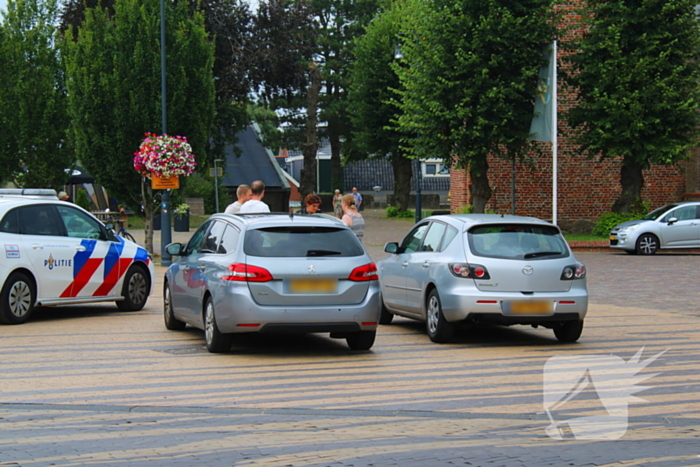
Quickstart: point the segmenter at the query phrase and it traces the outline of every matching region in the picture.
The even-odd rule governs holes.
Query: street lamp
[[[167,106],[166,83],[166,33],[165,4],[164,0],[160,0],[160,18],[161,22],[160,26],[161,48],[161,82],[162,134],[167,134]],[[165,189],[162,194],[161,215],[161,266],[169,266],[172,262],[172,257],[165,248],[172,240],[170,212],[170,189]]]
[[[218,178],[220,175],[219,170],[221,170],[217,168],[217,162],[223,162],[223,159],[215,159],[214,162],[214,170],[215,192],[215,207],[217,214],[219,211],[219,205],[218,184]]]

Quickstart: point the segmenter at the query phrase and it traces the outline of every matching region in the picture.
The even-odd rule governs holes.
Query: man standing
[[[269,206],[261,200],[263,199],[265,192],[265,186],[263,182],[258,180],[253,182],[251,185],[251,199],[241,206],[239,213],[257,213],[270,212]]]
[[[358,212],[361,211],[361,207],[363,200],[362,195],[358,192],[356,187],[352,187],[352,194],[355,200],[355,206]]]
[[[251,199],[251,186],[243,184],[238,186],[236,194],[237,196],[237,200],[226,208],[224,212],[228,214],[235,214],[239,212],[242,206],[246,202]]]

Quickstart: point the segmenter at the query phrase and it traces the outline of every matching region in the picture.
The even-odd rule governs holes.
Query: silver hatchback
[[[335,338],[345,338],[352,350],[367,350],[373,345],[380,312],[381,300],[376,267],[352,231],[338,219],[324,215],[248,214],[242,215],[216,214],[206,221],[193,235],[188,244],[172,243],[165,248],[176,258],[166,273],[164,288],[164,325],[171,330],[181,330],[188,324],[204,330],[207,349],[212,352],[227,352],[230,348],[234,335],[238,333],[328,333]]]
[[[445,342],[450,339],[459,323],[489,323],[505,325],[521,324],[551,328],[561,342],[574,342],[580,337],[588,303],[585,266],[578,261],[556,226],[536,218],[487,214],[431,216],[415,225],[401,243],[388,243],[384,250],[392,255],[378,263],[383,302],[380,324],[390,324],[394,314],[425,321],[428,335],[435,342]]]

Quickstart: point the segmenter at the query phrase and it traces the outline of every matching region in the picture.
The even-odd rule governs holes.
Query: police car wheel
[[[124,300],[116,302],[118,308],[123,311],[139,311],[145,306],[150,288],[149,277],[142,267],[138,266],[132,266],[127,272],[123,285],[122,294]]]
[[[33,312],[36,295],[33,282],[25,273],[19,272],[15,272],[9,276],[2,289],[0,296],[0,322],[6,324],[20,324],[26,322]]]
[[[175,318],[173,311],[171,293],[169,285],[166,283],[164,286],[163,296],[164,310],[164,321],[166,329],[171,330],[184,330],[187,324]]]

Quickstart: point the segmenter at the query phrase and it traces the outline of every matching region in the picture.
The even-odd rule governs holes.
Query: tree
[[[152,252],[152,221],[157,204],[150,186],[133,168],[133,155],[138,149],[145,132],[161,133],[160,25],[158,0],[118,0],[112,17],[103,8],[86,9],[85,20],[78,31],[76,41],[66,39],[69,106],[77,154],[86,169],[115,197],[143,214],[146,220],[146,248]],[[167,25],[167,81],[168,133],[186,136],[198,160],[205,161],[205,148],[212,133],[214,114],[213,45],[209,42],[200,12],[191,13],[186,2],[168,3],[166,9]]]
[[[349,102],[348,95],[350,68],[353,58],[353,51],[356,39],[362,35],[366,26],[379,10],[379,0],[310,0],[311,11],[313,12],[319,36],[316,60],[320,74],[322,91],[319,97],[320,120],[326,122],[325,133],[329,139],[331,150],[332,186],[342,186],[341,165],[341,150],[342,142],[350,132],[351,123],[347,109]]]
[[[401,147],[401,140],[405,135],[390,123],[397,119],[399,110],[393,103],[395,91],[401,84],[392,64],[396,60],[395,49],[398,45],[398,36],[402,19],[406,13],[404,6],[405,2],[395,2],[393,7],[377,17],[367,26],[365,34],[358,39],[354,51],[354,59],[350,73],[349,106],[348,110],[353,130],[346,143],[348,159],[364,159],[368,156],[377,158],[389,158],[392,164],[394,177],[394,195],[400,209],[408,210],[412,176],[411,162]]]
[[[482,212],[491,195],[487,174],[488,170],[487,156],[494,153],[511,158],[524,156],[530,148],[529,135],[538,71],[543,64],[542,52],[545,46],[554,36],[551,0],[523,0],[507,2],[496,2],[473,0],[415,0],[400,33],[402,54],[406,57],[404,66],[395,66],[402,84],[397,103],[401,111],[395,122],[399,129],[410,136],[404,139],[403,146],[410,154],[421,158],[440,157],[447,163],[469,169],[471,181],[471,202],[475,212]]]
[[[641,192],[644,182],[642,171],[652,164],[671,165],[686,157],[688,147],[694,145],[698,136],[699,70],[700,38],[694,0],[592,0],[587,3],[589,9],[582,13],[588,33],[568,45],[575,53],[568,58],[573,68],[568,80],[578,91],[578,104],[568,115],[568,123],[579,130],[578,141],[584,151],[602,158],[622,157],[622,165],[620,174],[621,194],[613,205],[613,212],[624,213],[641,208]]]
[[[0,178],[13,181],[22,187],[47,187],[58,189],[67,181],[67,171],[74,161],[67,138],[68,119],[67,115],[65,81],[57,40],[56,18],[57,8],[54,0],[10,0],[7,5],[7,13],[0,25],[0,62],[2,66],[2,78],[0,82],[0,123],[2,127],[0,134]]]

